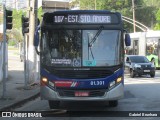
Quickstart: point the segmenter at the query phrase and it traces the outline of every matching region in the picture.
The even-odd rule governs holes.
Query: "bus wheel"
[[[112,107],[117,107],[118,105],[118,100],[112,100],[114,101],[109,101],[109,106]]]
[[[134,78],[135,76],[135,74],[133,70],[130,70],[130,74],[131,78]]]
[[[48,100],[50,109],[58,109],[60,104],[60,101],[56,101],[50,100],[49,101]]]

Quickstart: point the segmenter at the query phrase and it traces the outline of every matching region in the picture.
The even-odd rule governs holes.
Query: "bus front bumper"
[[[64,96],[66,97],[59,96],[59,94],[47,86],[41,86],[41,99],[48,100],[66,101],[97,101],[97,100],[101,101],[116,100],[123,98],[124,94],[124,86],[121,82],[120,84],[110,90],[105,92],[104,96],[96,97],[68,97]]]

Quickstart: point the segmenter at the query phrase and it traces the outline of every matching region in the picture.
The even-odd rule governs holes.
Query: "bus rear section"
[[[116,13],[108,11],[80,11],[59,11],[52,13],[48,13],[44,14],[42,23],[41,28],[40,51],[40,57],[41,91],[41,98],[49,101],[50,108],[58,108],[61,101],[108,101],[110,106],[114,107],[118,105],[118,100],[122,98],[124,94],[124,41],[129,46],[129,36],[124,35],[123,25],[120,13]]]

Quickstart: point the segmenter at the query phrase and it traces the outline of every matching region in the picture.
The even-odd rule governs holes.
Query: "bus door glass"
[[[151,61],[152,57],[153,59],[154,57],[156,66],[157,68],[159,63],[158,62],[158,56],[159,58],[158,54],[159,55],[158,51],[159,53],[159,45],[158,47],[159,43],[157,42],[159,42],[157,38],[149,38],[147,39],[146,48],[146,55],[149,61]]]

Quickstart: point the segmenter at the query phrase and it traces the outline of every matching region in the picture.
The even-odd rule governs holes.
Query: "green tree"
[[[160,9],[159,9],[156,14],[156,23],[154,29],[156,30],[160,30]]]
[[[21,18],[23,14],[25,17],[26,13],[26,12],[22,10],[18,10],[14,9],[13,12],[13,16],[12,14],[13,18],[13,28],[20,29],[22,28],[22,25]]]
[[[93,0],[80,0],[80,9],[86,9],[88,10],[95,9],[95,5],[96,5],[96,9],[99,10],[108,10],[112,11],[119,12],[124,16],[126,16],[130,18],[132,18],[132,10],[131,12],[132,8],[131,10],[132,3],[131,2],[133,1],[129,0],[95,0],[97,1]],[[130,30],[128,31],[132,31],[133,27],[132,29],[132,25],[128,24],[129,23],[124,22],[125,29]]]
[[[41,23],[42,20],[43,10],[41,6],[38,10],[38,17]]]
[[[133,17],[133,13],[132,0],[96,0],[96,4],[95,4],[95,0],[80,0],[80,9],[86,9],[88,10],[95,9],[95,5],[97,10],[107,10],[119,12],[124,16],[128,17],[132,19]],[[156,20],[156,15],[157,11],[159,8],[160,4],[160,0],[134,0],[135,8],[135,17],[136,21],[140,22],[150,28],[153,28],[157,21]],[[124,26],[129,32],[133,32],[133,25],[129,23],[125,22],[124,21]],[[142,31],[138,28],[136,28],[136,31]],[[74,0],[77,1],[78,1],[79,0]],[[77,4],[79,2],[75,3]]]
[[[22,41],[23,40],[22,33],[22,24],[21,19],[22,15],[26,15],[26,12],[22,10],[19,10],[13,9],[12,18],[13,16],[13,24],[12,22],[13,25],[12,30],[7,33],[9,37],[10,41],[8,41],[13,43],[14,40],[14,43],[17,43]]]

